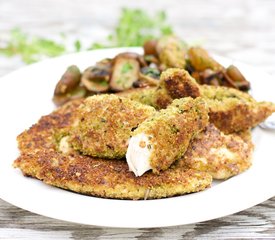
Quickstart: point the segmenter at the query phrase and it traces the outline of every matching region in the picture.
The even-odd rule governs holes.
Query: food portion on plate
[[[201,191],[211,186],[213,178],[224,180],[243,172],[251,166],[254,147],[251,138],[251,129],[264,120],[275,111],[275,104],[270,102],[257,102],[246,92],[251,86],[235,66],[224,67],[216,61],[202,48],[186,48],[177,37],[172,36],[144,43],[144,55],[133,53],[121,53],[111,59],[105,59],[86,69],[83,73],[74,65],[68,68],[56,86],[53,100],[59,107],[53,112],[43,117],[29,129],[20,134],[17,139],[20,152],[20,156],[14,161],[14,167],[21,169],[24,175],[36,178],[50,185],[80,193],[105,198],[128,199],[153,199],[171,197]]]
[[[151,86],[157,87],[161,82],[159,81],[161,73],[169,68],[176,68],[185,69],[200,85],[204,84],[218,86],[224,86],[238,89],[242,91],[248,91],[250,88],[250,84],[245,78],[236,66],[232,65],[228,67],[224,67],[209,55],[207,51],[200,47],[192,47],[188,48],[180,39],[174,36],[166,36],[156,40],[150,40],[144,43],[143,47],[144,51],[143,55],[131,52],[123,52],[112,58],[107,58],[100,61],[94,65],[88,67],[81,73],[77,66],[69,66],[58,83],[55,90],[53,100],[55,104],[59,106],[72,99],[84,97],[100,93],[107,93],[122,92],[126,90],[143,88]]]

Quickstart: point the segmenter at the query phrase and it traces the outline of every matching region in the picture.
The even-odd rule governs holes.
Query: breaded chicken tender
[[[121,158],[125,156],[131,132],[134,129],[142,122],[155,112],[154,108],[128,99],[110,94],[112,95],[96,95],[85,99],[83,103],[77,110],[77,116],[70,133],[69,141],[75,150],[77,150],[86,155],[95,157],[114,158],[112,159]]]
[[[254,127],[271,115],[275,110],[275,104],[270,102],[258,102],[254,99],[248,94],[232,88],[211,86],[206,85],[202,85],[200,89],[203,97],[207,103],[209,110],[209,114],[210,122],[216,124],[214,125],[226,134],[235,132],[244,131],[253,127]]]
[[[247,130],[255,126],[266,119],[268,117],[275,111],[275,104],[270,102],[258,102],[251,96],[247,93],[231,88],[218,86],[200,85],[196,83],[194,79],[190,76],[188,72],[183,69],[172,68],[165,71],[161,74],[160,85],[156,88],[144,89],[141,95],[141,99],[139,99],[139,92],[134,92],[124,93],[125,96],[140,102],[142,98],[147,100],[142,103],[150,105],[158,109],[166,108],[175,99],[190,96],[194,98],[199,96],[204,98],[209,108],[209,112],[210,122],[215,124],[216,128],[217,127],[225,133],[230,133]]]
[[[219,130],[212,124],[209,124],[205,129],[205,130],[198,134],[193,140],[182,159],[177,162],[177,166],[182,166],[205,172],[211,174],[214,179],[227,179],[238,174],[245,171],[251,166],[252,162],[253,145],[251,139],[250,134],[250,130],[240,135],[246,136],[244,141],[239,135],[235,134],[226,135]]]
[[[200,86],[197,84],[196,80],[192,78],[188,72],[182,69],[176,68],[170,68],[165,71],[161,74],[160,81],[160,86],[161,88],[166,90],[168,95],[173,99],[176,99],[186,97],[190,97],[195,98],[201,96],[200,90]]]
[[[133,133],[128,146],[126,157],[130,170],[134,172],[136,176],[140,176],[145,172],[152,169],[154,173],[158,173],[169,168],[171,164],[183,156],[192,138],[205,128],[208,123],[208,110],[205,103],[201,98],[197,98],[194,100],[191,98],[176,99],[169,107],[156,113],[140,124],[138,128]]]
[[[157,106],[153,96],[158,88],[156,87],[148,87],[144,88],[139,88],[131,89],[124,91],[116,93],[117,96],[124,97],[131,100],[139,102],[143,104],[153,106],[154,108],[158,108],[158,106]],[[171,103],[171,99],[169,96],[169,104]]]
[[[158,87],[153,87],[133,89],[116,94],[142,103],[148,105],[152,106],[157,109],[163,109],[167,107],[175,99],[186,97],[191,97],[195,98],[201,95],[199,86],[196,82],[190,75],[187,71],[177,68],[170,68],[163,72],[161,75]]]
[[[178,38],[174,36],[165,36],[161,38],[157,41],[157,43],[156,48],[159,59],[164,68],[169,68],[173,67],[184,68],[186,64],[185,58],[186,52],[183,45],[182,41]]]
[[[73,149],[69,152],[63,152],[60,146],[61,142],[59,137],[59,133],[66,134],[75,121],[74,113],[83,100],[77,100],[68,103],[52,113],[41,118],[38,123],[34,125],[28,130],[19,135],[17,139],[20,151],[20,155],[14,162],[14,167],[19,168],[24,175],[36,178],[50,185],[80,193],[105,198],[132,199],[151,199],[169,197],[182,194],[200,191],[210,186],[212,179],[210,174],[180,167],[171,168],[159,175],[149,172],[138,178],[135,177],[133,173],[129,171],[128,166],[125,160],[114,160],[98,159],[80,154],[80,152]]]

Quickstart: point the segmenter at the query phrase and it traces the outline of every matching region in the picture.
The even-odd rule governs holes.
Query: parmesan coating
[[[205,129],[205,130],[198,134],[193,140],[182,159],[177,162],[178,166],[183,166],[197,170],[210,173],[214,179],[226,179],[241,173],[248,169],[252,163],[253,146],[250,135],[251,135],[249,130],[241,134],[232,134],[226,135],[219,130],[212,124],[210,124]],[[240,137],[244,135],[244,139]]]
[[[203,96],[209,108],[209,114],[210,122],[214,124],[218,129],[227,134],[247,130],[257,125],[263,121],[275,111],[275,104],[270,102],[258,102],[254,99],[248,94],[232,88],[211,86],[206,85],[202,85],[200,89]]]
[[[158,173],[162,170],[168,169],[172,163],[182,157],[193,137],[203,130],[208,123],[208,110],[204,102],[200,97],[194,100],[191,98],[174,100],[172,104],[167,108],[156,113],[140,124],[138,128],[133,133],[133,137],[143,134],[148,137],[149,142],[144,145],[142,142],[136,143],[142,148],[147,147],[150,151],[150,155],[147,160],[150,164],[150,166],[154,173]],[[137,159],[131,158],[129,162],[133,164],[139,162],[139,155],[135,154]],[[136,168],[144,166],[136,164]],[[127,149],[131,152],[132,146]],[[127,152],[128,156],[132,153]]]
[[[20,134],[17,139],[20,151],[20,155],[14,162],[14,167],[19,168],[25,176],[29,176],[40,180],[47,184],[72,191],[97,197],[123,199],[152,199],[170,197],[203,190],[211,186],[212,178],[210,174],[180,167],[174,167],[158,175],[149,172],[138,178],[133,173],[128,170],[128,166],[125,160],[109,160],[82,155],[79,151],[72,149],[68,152],[66,137],[60,137],[59,133],[66,134],[74,122],[74,113],[83,100],[75,100],[64,105],[60,108],[47,116],[43,116],[40,120],[29,129]]]
[[[218,86],[200,85],[196,83],[194,79],[183,69],[172,68],[165,71],[161,74],[160,85],[158,88],[151,88],[147,90],[144,89],[140,96],[138,92],[132,91],[134,92],[125,93],[125,97],[128,97],[137,101],[141,101],[145,104],[151,105],[157,109],[162,109],[167,107],[175,99],[189,96],[194,98],[201,97],[205,100],[209,108],[209,121],[225,133],[232,133],[246,130],[254,127],[271,115],[275,110],[275,104],[270,102],[258,102],[251,96],[249,94],[236,89]],[[141,100],[146,98],[146,101]]]
[[[74,149],[79,151],[86,155],[89,155],[95,157],[101,157],[113,159],[116,158],[121,158],[125,157],[129,139],[131,135],[131,131],[137,127],[142,122],[155,112],[154,108],[128,99],[110,94],[112,95],[98,95],[87,98],[81,106],[77,110],[77,117],[72,127],[70,141]]]

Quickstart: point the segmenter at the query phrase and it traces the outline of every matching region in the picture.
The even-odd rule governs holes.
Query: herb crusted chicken
[[[141,176],[146,171],[153,168],[153,172],[159,173],[161,170],[165,170],[169,168],[171,164],[183,156],[192,139],[201,131],[203,130],[208,123],[208,110],[203,99],[199,98],[194,100],[191,98],[176,99],[168,108],[157,112],[140,124],[138,128],[134,131],[130,140],[126,156],[130,168],[137,176]]]
[[[75,118],[74,114],[77,108],[82,104],[82,100],[75,100],[64,105],[52,113],[41,118],[38,123],[34,125],[29,129],[20,134],[17,139],[19,144],[20,155],[14,162],[14,167],[20,168],[24,175],[36,178],[50,185],[80,193],[105,198],[132,199],[151,199],[169,197],[182,194],[200,191],[210,186],[212,179],[211,175],[207,173],[181,167],[173,167],[165,171],[158,175],[151,172],[147,172],[142,176],[137,178],[133,173],[129,171],[128,166],[125,160],[96,158],[84,155],[72,148],[68,151],[64,152],[60,150],[61,141],[59,135],[68,133],[68,129],[74,124]]]
[[[77,150],[86,155],[96,157],[111,158],[111,159],[124,157],[126,152],[131,132],[134,129],[142,122],[155,112],[154,108],[125,98],[114,95],[98,95],[86,98],[76,111],[76,116],[70,133],[69,140],[75,150]]]

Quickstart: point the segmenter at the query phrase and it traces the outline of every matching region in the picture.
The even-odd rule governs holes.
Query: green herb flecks
[[[129,72],[129,71],[133,69],[133,67],[130,63],[126,63],[122,66],[121,73],[124,74]]]

